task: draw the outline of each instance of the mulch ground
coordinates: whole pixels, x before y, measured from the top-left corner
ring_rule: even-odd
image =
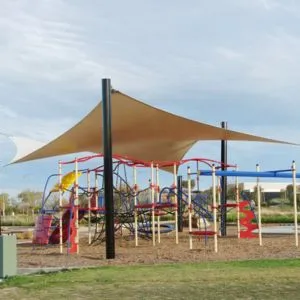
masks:
[[[116,257],[114,260],[106,260],[105,243],[94,245],[88,245],[87,238],[83,236],[80,240],[80,247],[79,254],[66,254],[66,247],[63,254],[59,254],[59,246],[42,246],[34,247],[30,242],[18,244],[18,268],[35,268],[58,267],[65,268],[110,265],[147,264],[186,262],[226,261],[239,260],[261,259],[300,258],[300,248],[295,247],[294,235],[263,235],[263,246],[259,246],[258,238],[246,239],[237,239],[232,228],[229,237],[218,238],[218,253],[214,253],[214,245],[213,238],[209,237],[206,241],[204,237],[193,239],[194,250],[189,250],[189,238],[186,232],[180,233],[179,238],[179,244],[175,245],[175,237],[174,233],[164,234],[161,237],[161,243],[153,247],[152,240],[147,240],[139,239],[139,247],[136,247],[134,239],[120,237],[116,237],[115,249]]]

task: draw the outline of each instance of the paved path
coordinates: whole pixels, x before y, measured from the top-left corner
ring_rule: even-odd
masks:
[[[281,225],[283,226],[278,226],[266,227],[262,226],[262,234],[293,234],[295,233],[295,229],[294,225]],[[258,233],[258,229],[257,229],[252,232],[257,233]],[[300,231],[300,227],[298,227],[299,232]]]

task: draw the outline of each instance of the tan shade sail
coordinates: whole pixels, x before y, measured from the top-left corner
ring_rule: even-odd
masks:
[[[169,161],[173,161],[180,160],[185,154],[197,141],[204,140],[219,140],[252,141],[282,143],[291,144],[280,141],[224,129],[187,119],[161,110],[150,106],[132,98],[120,92],[114,91],[112,94],[112,130],[113,152],[115,154],[127,156],[142,160]],[[54,140],[37,150],[21,158],[15,158],[14,163],[24,162],[44,158],[81,152],[93,152],[98,153],[102,152],[103,147],[102,140],[102,103],[99,103],[91,112],[76,125],[66,132]]]

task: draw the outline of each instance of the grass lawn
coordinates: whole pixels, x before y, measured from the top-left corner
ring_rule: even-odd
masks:
[[[115,266],[69,271],[31,276],[22,276],[9,279],[0,285],[0,299],[7,299],[98,299],[203,299],[299,299],[300,291],[300,260],[260,260],[258,261],[226,262],[217,262],[193,264],[184,264],[132,266]]]

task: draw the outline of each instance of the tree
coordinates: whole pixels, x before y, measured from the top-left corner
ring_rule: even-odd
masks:
[[[56,193],[51,193],[46,200],[46,201],[44,205],[43,209],[48,210],[46,209],[55,210],[59,209],[59,204],[60,200],[59,193],[55,192]],[[62,198],[62,205],[66,205],[68,202],[69,201],[64,198]]]
[[[254,186],[253,192],[250,193],[250,199],[253,199],[255,203],[256,206],[258,203],[258,195],[257,186]],[[261,203],[264,203],[264,194],[261,188],[260,189],[260,195]],[[268,205],[269,205],[269,202],[265,203]]]
[[[5,216],[5,211],[6,213],[9,206],[9,194],[7,193],[1,193],[0,196],[0,209],[1,215]]]
[[[287,200],[287,196],[286,189],[281,189],[280,192],[280,198],[283,200],[281,201],[286,201]]]
[[[188,180],[182,180],[182,187],[184,188],[188,188]],[[195,188],[196,183],[195,179],[191,179],[191,188],[193,191],[194,186]]]
[[[290,201],[288,202],[292,205],[294,205],[294,201],[293,186],[292,184],[288,185],[287,184],[286,191],[286,198]],[[300,186],[298,186],[296,187],[297,197],[297,206],[299,209],[300,201],[300,194],[297,193],[300,191]]]
[[[80,194],[78,197],[78,199],[80,207],[84,208],[88,208],[89,198],[87,194]]]
[[[211,186],[209,189],[203,191],[203,195],[204,193],[207,197],[207,203],[211,205],[213,201],[212,197],[213,198],[212,194],[213,196],[213,190]]]
[[[236,185],[234,184],[228,184],[227,187],[227,199],[230,200],[235,200],[236,198]]]
[[[31,211],[38,209],[41,205],[43,193],[42,192],[34,191],[27,189],[18,194],[18,199],[19,197],[21,206],[24,213],[25,209],[26,210],[28,214],[28,210],[33,210]]]

